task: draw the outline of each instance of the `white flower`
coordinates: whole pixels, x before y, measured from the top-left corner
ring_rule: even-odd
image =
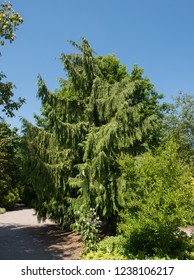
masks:
[[[82,170],[82,174],[85,178],[85,172],[86,171]]]
[[[103,187],[101,183],[99,188],[101,191]]]

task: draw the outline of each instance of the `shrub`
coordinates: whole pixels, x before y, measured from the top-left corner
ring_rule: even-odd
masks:
[[[116,236],[110,236],[106,237],[101,241],[98,243],[97,250],[106,253],[113,253],[115,252],[121,255],[126,255],[126,238],[120,235]]]
[[[131,255],[127,255],[127,245],[126,243],[127,239],[120,235],[118,236],[110,236],[106,237],[97,244],[96,252],[90,252],[84,256],[84,259],[105,260],[124,260],[131,259],[135,258]]]
[[[17,202],[19,198],[19,193],[17,188],[11,190],[6,186],[8,185],[2,184],[0,190],[0,198],[1,196],[0,207],[2,207],[8,209],[12,208]]]
[[[125,256],[121,255],[118,253],[103,253],[102,251],[99,251],[95,252],[91,252],[85,255],[83,259],[86,260],[127,260],[127,258]]]
[[[6,211],[6,209],[4,208],[0,208],[0,214],[4,214]]]
[[[193,246],[190,238],[184,233],[179,231],[179,227],[183,226],[187,223],[192,222],[191,218],[193,215],[194,206],[191,183],[189,179],[191,175],[188,166],[183,163],[179,158],[177,152],[178,148],[176,144],[172,142],[168,142],[164,146],[157,149],[154,154],[149,152],[134,159],[128,156],[120,161],[123,173],[123,178],[126,183],[122,185],[123,199],[123,209],[120,215],[120,222],[118,226],[118,230],[128,241],[128,250],[139,258],[152,257],[157,256],[160,258],[166,257],[171,258],[185,259],[189,256],[185,251],[192,252]]]

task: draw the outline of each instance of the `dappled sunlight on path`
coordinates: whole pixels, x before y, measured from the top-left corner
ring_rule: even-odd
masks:
[[[33,209],[27,209],[23,208],[8,212],[0,216],[0,260],[51,260],[74,259],[78,259],[81,251],[82,246],[80,237],[78,234],[71,232],[65,232],[60,230],[55,224],[48,220],[43,223],[38,223],[37,218],[35,214]]]

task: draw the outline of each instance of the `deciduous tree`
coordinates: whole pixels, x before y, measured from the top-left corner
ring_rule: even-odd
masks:
[[[12,8],[12,4],[9,2],[5,2],[4,4],[0,4],[0,47],[4,46],[5,42],[8,41],[11,43],[14,41],[15,37],[15,33],[14,33],[17,29],[17,28],[23,21],[22,17]],[[2,111],[8,116],[13,117],[14,115],[14,110],[18,110],[25,101],[25,99],[21,98],[17,101],[18,102],[11,100],[14,95],[13,91],[14,87],[13,83],[12,82],[4,81],[6,79],[6,75],[2,72],[0,72],[0,106],[2,107]]]

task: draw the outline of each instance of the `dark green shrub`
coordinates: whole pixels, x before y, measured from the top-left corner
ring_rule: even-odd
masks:
[[[12,189],[5,184],[1,184],[0,193],[0,199],[1,197],[0,203],[0,207],[2,207],[8,209],[12,208],[17,202],[19,198],[19,193],[17,188],[13,189],[15,188]]]

